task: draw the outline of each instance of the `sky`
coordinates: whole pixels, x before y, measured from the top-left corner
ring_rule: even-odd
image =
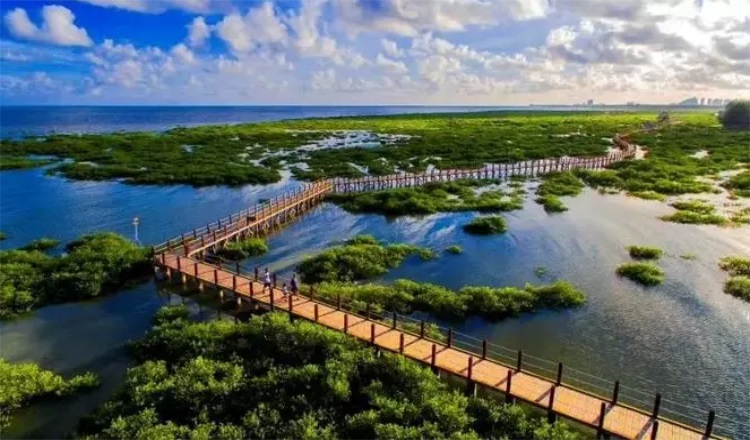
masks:
[[[750,0],[141,0],[17,1],[3,0],[0,4],[0,105],[27,104],[93,105],[483,105],[572,104],[588,101],[611,104],[634,102],[668,104],[694,96],[727,99],[750,96]]]

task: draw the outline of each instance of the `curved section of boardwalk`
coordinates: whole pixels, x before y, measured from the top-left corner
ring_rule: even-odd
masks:
[[[594,428],[600,433],[631,439],[684,439],[719,438],[712,435],[713,413],[704,429],[689,427],[659,416],[659,402],[650,413],[618,402],[616,390],[612,398],[604,397],[576,388],[562,380],[562,364],[555,381],[542,377],[522,367],[520,351],[517,365],[512,365],[494,355],[485,341],[477,353],[475,344],[468,349],[453,342],[453,332],[449,331],[446,341],[428,339],[422,330],[414,331],[415,326],[424,323],[406,322],[410,318],[394,315],[390,323],[375,319],[368,313],[356,313],[308,296],[283,297],[278,290],[264,291],[256,275],[250,276],[234,272],[201,261],[208,251],[215,250],[226,242],[249,236],[265,235],[310,210],[330,193],[377,190],[420,185],[433,182],[467,179],[506,179],[515,176],[534,176],[549,172],[576,169],[600,169],[633,156],[635,148],[617,137],[614,143],[624,149],[600,157],[547,159],[509,164],[496,164],[473,170],[445,170],[422,173],[352,179],[329,179],[306,185],[302,188],[209,224],[153,248],[155,264],[164,270],[170,278],[179,276],[184,284],[190,279],[194,279],[202,290],[207,284],[219,289],[221,298],[229,291],[238,303],[249,302],[269,308],[285,310],[292,316],[307,319],[348,334],[382,349],[396,352],[439,370],[465,378],[469,387],[483,386],[504,392],[507,398],[517,399],[547,410],[552,415],[559,415]]]

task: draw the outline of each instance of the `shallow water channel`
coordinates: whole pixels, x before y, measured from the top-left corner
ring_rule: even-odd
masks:
[[[733,253],[750,254],[750,230],[669,224],[656,218],[672,209],[660,203],[585,191],[580,197],[564,200],[571,210],[561,215],[548,215],[528,197],[524,210],[506,214],[509,232],[501,236],[481,237],[465,235],[460,228],[474,213],[441,214],[392,220],[376,215],[353,215],[326,203],[270,239],[270,253],[248,264],[268,265],[273,271],[289,272],[302,257],[363,232],[383,240],[414,243],[439,251],[456,243],[465,249],[461,255],[442,253],[436,260],[424,262],[415,257],[385,276],[386,281],[403,277],[459,288],[465,285],[505,286],[567,279],[587,293],[587,305],[567,311],[545,311],[495,323],[474,319],[454,326],[460,331],[540,358],[565,364],[566,371],[588,384],[608,391],[617,378],[623,383],[622,398],[650,408],[655,392],[663,394],[663,413],[680,412],[699,418],[694,423],[701,426],[709,409],[716,409],[718,432],[737,438],[750,438],[750,305],[721,292],[726,274],[717,269],[718,258]],[[43,169],[2,172],[2,229],[8,236],[1,248],[15,247],[45,235],[67,241],[83,233],[108,229],[133,237],[132,217],[140,217],[139,239],[146,244],[159,242],[275,195],[298,184],[288,180],[267,187],[211,188],[131,186],[115,182],[75,182],[43,175]],[[121,382],[128,364],[126,342],[145,333],[154,312],[167,301],[175,301],[151,283],[96,301],[45,307],[27,318],[0,325],[1,355],[11,361],[34,361],[65,375],[92,370],[101,376],[103,387],[79,398],[35,406],[21,413],[5,437],[60,437],[74,428],[76,420],[108,398]],[[646,289],[615,276],[616,265],[629,260],[625,245],[644,244],[662,247],[668,253],[660,262],[668,278],[663,285]],[[547,273],[538,276],[533,269],[542,265]],[[696,254],[696,259],[682,259],[681,254]],[[537,363],[554,370],[557,364]]]

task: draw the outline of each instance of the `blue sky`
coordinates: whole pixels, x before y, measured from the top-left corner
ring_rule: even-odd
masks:
[[[243,0],[148,0],[2,1],[0,36],[0,104],[429,104],[486,105],[548,103],[570,104],[591,99],[604,103],[637,102],[670,103],[689,97],[732,98],[750,94],[750,0]]]

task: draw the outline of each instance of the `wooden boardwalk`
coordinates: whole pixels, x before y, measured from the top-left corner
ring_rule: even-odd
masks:
[[[381,319],[368,318],[365,313],[356,313],[307,295],[283,296],[279,289],[263,289],[263,285],[252,276],[236,273],[192,258],[164,252],[156,259],[170,277],[180,276],[183,283],[193,280],[202,291],[207,285],[217,289],[221,298],[227,300],[230,293],[240,307],[244,303],[252,303],[269,309],[288,313],[293,317],[306,319],[347,334],[385,350],[398,353],[440,371],[465,378],[469,392],[475,392],[477,385],[503,392],[507,398],[522,401],[546,410],[550,415],[561,416],[593,428],[600,433],[630,439],[693,440],[717,437],[710,434],[710,430],[689,427],[643,410],[621,404],[611,397],[598,396],[566,384],[564,380],[557,381],[542,377],[493,357],[486,346],[479,346],[476,352],[457,347],[449,342],[430,339],[416,331],[404,329],[405,317]]]
[[[376,190],[425,184],[431,182],[464,179],[506,179],[515,176],[534,176],[545,172],[575,169],[599,169],[631,157],[635,151],[631,144],[627,148],[601,157],[528,161],[514,164],[497,164],[479,169],[434,171],[426,173],[352,179],[329,179],[317,182],[209,224],[154,247],[154,263],[171,278],[179,277],[184,284],[193,279],[202,291],[208,285],[218,289],[221,298],[231,294],[238,305],[249,302],[266,308],[284,310],[294,317],[307,319],[348,334],[382,349],[396,352],[441,371],[464,378],[471,393],[480,385],[505,393],[506,398],[520,400],[548,411],[551,416],[562,416],[596,429],[600,433],[630,439],[688,439],[719,438],[712,434],[714,416],[712,411],[704,428],[691,427],[666,419],[659,414],[660,397],[656,398],[653,409],[648,411],[628,406],[618,400],[619,383],[611,397],[605,397],[577,388],[562,380],[562,363],[555,380],[534,374],[522,365],[520,351],[516,366],[495,356],[486,343],[467,349],[453,340],[453,331],[448,332],[447,341],[430,339],[419,329],[421,322],[406,322],[411,318],[394,315],[390,322],[373,318],[369,313],[357,313],[323,301],[310,295],[284,298],[278,289],[264,292],[256,274],[251,276],[239,273],[239,264],[234,272],[203,262],[207,252],[214,251],[228,241],[251,236],[260,236],[304,214],[331,193]]]

